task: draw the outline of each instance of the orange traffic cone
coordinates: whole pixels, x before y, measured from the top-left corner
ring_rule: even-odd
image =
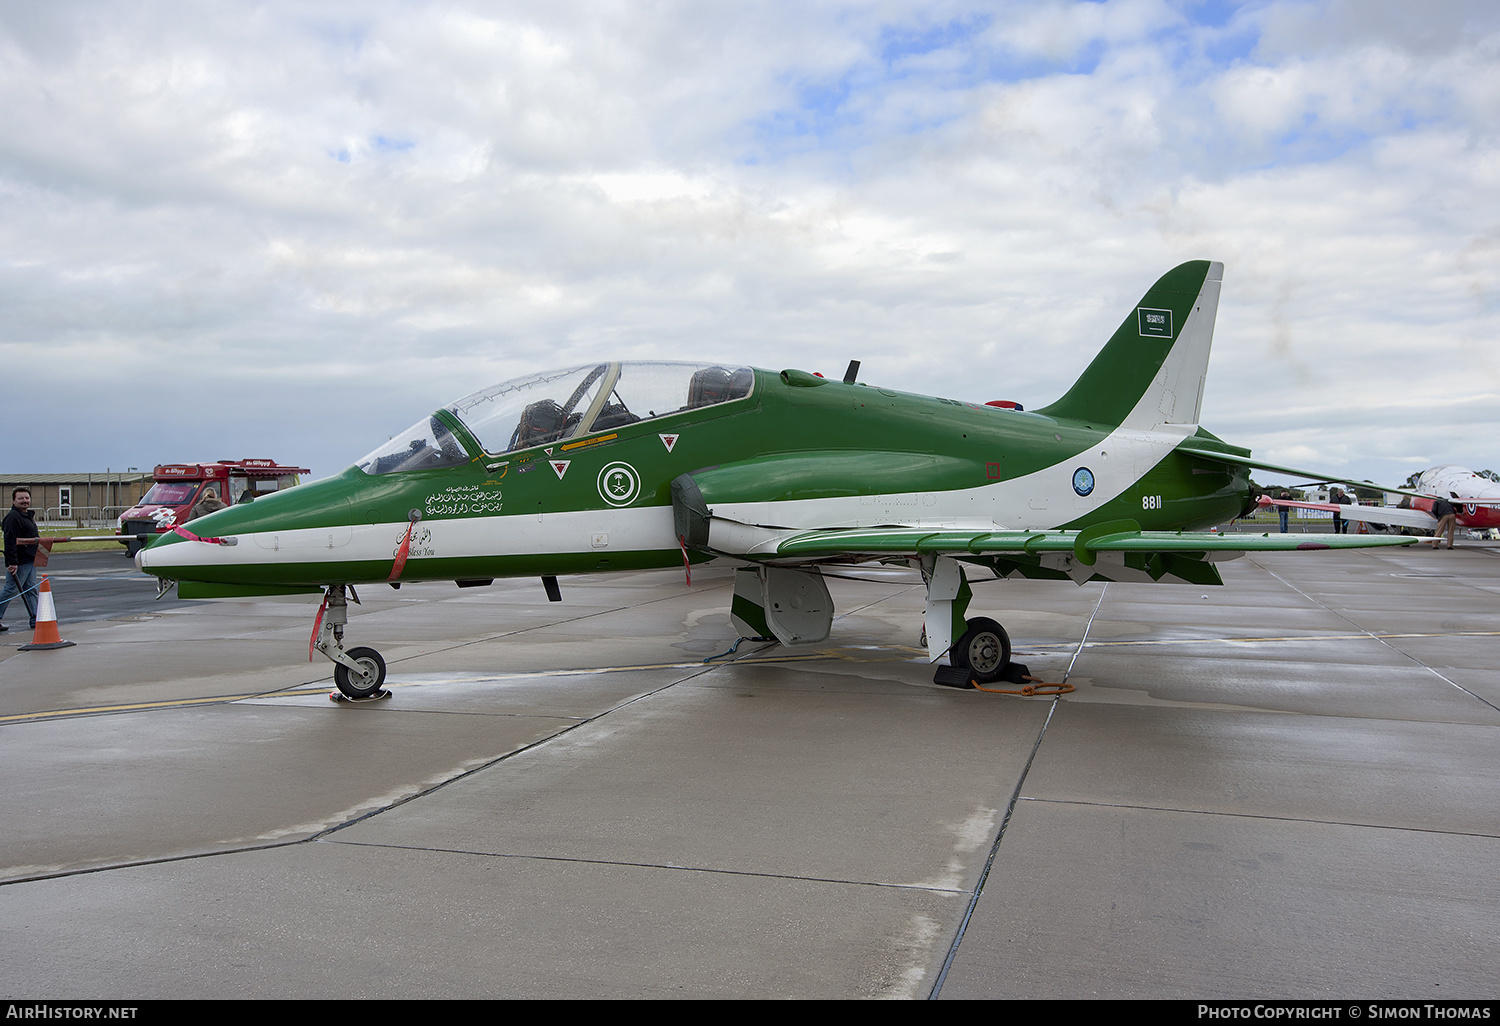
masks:
[[[42,577],[38,593],[36,625],[32,642],[21,647],[19,651],[55,649],[75,645],[70,641],[65,641],[60,638],[54,600],[51,592],[50,581],[47,577]]]

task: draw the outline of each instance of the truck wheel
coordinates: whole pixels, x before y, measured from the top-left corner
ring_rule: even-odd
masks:
[[[376,650],[365,647],[357,647],[347,651],[346,655],[360,666],[360,671],[356,673],[342,663],[335,663],[334,676],[338,690],[351,699],[363,699],[371,697],[380,690],[386,675],[386,667],[383,659]]]

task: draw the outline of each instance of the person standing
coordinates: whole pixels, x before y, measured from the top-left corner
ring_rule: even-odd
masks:
[[[36,600],[30,594],[35,591],[36,579],[34,562],[38,546],[39,532],[34,522],[34,513],[30,508],[31,494],[28,488],[19,485],[12,492],[13,506],[3,521],[4,554],[6,574],[3,586],[0,590],[0,619],[2,619],[11,599],[20,596],[30,615],[30,626],[34,631],[36,623]],[[9,630],[1,622],[0,631]]]
[[[1350,499],[1341,488],[1335,487],[1330,495],[1330,502],[1337,505],[1350,505]],[[1333,516],[1335,534],[1347,533],[1347,524],[1339,511],[1335,510]]]
[[[211,486],[205,489],[202,499],[191,510],[188,520],[193,520],[228,507],[227,504],[220,500],[216,489]]]
[[[1445,532],[1447,540],[1447,549],[1454,549],[1453,541],[1456,522],[1457,507],[1447,499],[1438,496],[1434,502],[1431,512],[1438,520],[1431,545],[1434,549],[1439,548]],[[1456,499],[1456,494],[1449,492]]]
[[[1284,534],[1288,532],[1288,507],[1279,505],[1278,509],[1280,524],[1280,533]],[[1284,501],[1291,501],[1291,495],[1288,490],[1282,489],[1279,498]]]

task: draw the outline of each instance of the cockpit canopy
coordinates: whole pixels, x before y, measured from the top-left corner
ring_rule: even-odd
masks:
[[[423,420],[355,464],[367,473],[380,474],[461,464],[471,457],[441,414],[445,411],[475,439],[486,455],[496,455],[602,431],[618,429],[640,422],[749,396],[755,377],[750,367],[670,362],[614,362],[592,364],[519,378],[472,393]]]

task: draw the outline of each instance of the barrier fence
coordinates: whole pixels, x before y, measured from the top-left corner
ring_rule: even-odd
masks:
[[[115,528],[120,514],[133,506],[129,505],[101,506],[83,506],[75,504],[67,506],[57,506],[46,508],[37,519],[38,527],[56,528],[61,527],[90,528]]]

